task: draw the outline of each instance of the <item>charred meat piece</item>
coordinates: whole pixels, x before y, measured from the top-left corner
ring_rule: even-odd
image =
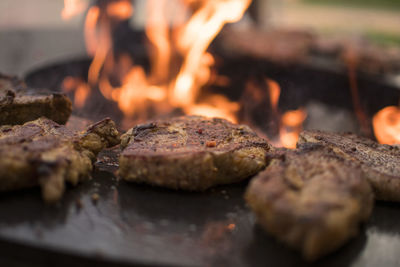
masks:
[[[64,94],[56,93],[32,91],[21,81],[14,77],[11,77],[0,74],[0,125],[13,125],[20,124],[37,119],[43,116],[61,124],[65,124],[70,116],[72,110],[72,106],[71,102]]]
[[[114,122],[109,119],[105,119],[89,127],[85,132],[79,133],[72,132],[65,127],[43,117],[34,121],[28,122],[22,125],[10,126],[0,126],[0,191],[8,191],[40,185],[42,189],[42,193],[43,199],[47,202],[55,202],[60,199],[64,191],[65,181],[75,185],[80,181],[88,177],[92,169],[92,163],[95,159],[98,152],[106,147],[114,146],[119,143],[119,134],[115,127]]]
[[[396,146],[384,145],[379,144],[372,140],[360,137],[353,134],[339,134],[316,131],[305,131],[300,134],[298,145],[300,147],[310,143],[317,143],[330,148],[339,156],[347,160],[360,164],[364,176],[370,183],[375,194],[375,198],[379,200],[400,202],[400,147]]]
[[[287,245],[300,251],[306,260],[315,260],[339,248],[350,238],[357,234],[360,222],[365,221],[370,215],[373,205],[373,194],[369,184],[362,176],[362,172],[359,166],[344,160],[330,150],[318,145],[311,145],[295,151],[284,150],[267,153],[268,167],[251,181],[244,198],[256,215],[259,224],[268,232]]]
[[[164,121],[158,121],[136,126],[121,137],[121,144],[124,149],[120,157],[120,166],[119,173],[121,177],[128,181],[144,183],[176,189],[182,189],[192,191],[200,191],[216,185],[238,182],[255,174],[265,167],[265,152],[271,148],[266,141],[259,137],[247,126],[233,124],[223,119],[194,116],[186,116]]]

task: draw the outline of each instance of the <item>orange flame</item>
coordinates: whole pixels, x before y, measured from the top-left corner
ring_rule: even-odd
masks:
[[[389,106],[384,108],[374,115],[373,120],[373,127],[375,135],[379,143],[392,145],[396,144],[400,144],[400,108],[395,106]]]
[[[82,79],[68,76],[64,80],[62,84],[62,90],[66,92],[75,91],[74,101],[74,105],[79,108],[82,108],[84,105],[90,92],[90,88]]]
[[[201,115],[209,117],[217,117],[224,118],[234,123],[238,123],[236,116],[233,115],[239,110],[240,106],[238,103],[229,101],[225,96],[216,94],[209,97],[205,103],[192,105],[187,106],[184,110],[187,114],[192,114]]]
[[[302,129],[302,125],[308,114],[302,109],[294,110],[285,112],[281,117],[281,121],[282,125],[280,129],[280,137],[281,143],[283,147],[290,148],[296,148],[296,144],[298,140],[300,133]]]
[[[111,37],[108,30],[107,31],[108,25],[105,25],[105,26],[101,28],[99,32],[99,36],[97,36],[98,44],[99,45],[96,44],[97,48],[96,48],[93,60],[89,68],[88,75],[88,79],[89,83],[91,86],[95,86],[99,80],[101,68],[102,68],[108,55],[109,55],[112,44],[111,43]]]
[[[96,28],[97,24],[100,14],[100,8],[96,6],[94,6],[89,9],[86,17],[84,30],[87,53],[92,56],[94,55],[97,49],[97,41]]]
[[[86,9],[88,5],[87,1],[77,0],[64,0],[64,7],[62,11],[61,10],[61,15],[63,20],[68,20],[77,15],[81,13]]]
[[[227,228],[228,230],[233,231],[236,227],[237,226],[233,223],[229,223],[231,224],[228,224]]]
[[[118,102],[120,109],[124,111],[127,116],[131,116],[138,110],[145,110],[146,100],[158,101],[162,101],[166,96],[166,92],[161,88],[156,86],[152,86],[148,84],[146,79],[146,75],[143,69],[138,66],[134,66],[126,76],[123,81],[123,86],[114,90],[112,93],[112,99]]]
[[[111,95],[113,88],[106,77],[101,77],[100,73],[109,56],[110,59],[110,66],[112,69],[113,62],[111,50],[112,46],[111,33],[111,27],[110,23],[111,18],[118,19],[126,19],[130,17],[133,11],[133,9],[129,1],[123,0],[112,2],[107,6],[105,15],[99,6],[94,6],[89,9],[85,21],[85,26],[84,31],[85,35],[86,47],[88,54],[93,56],[93,60],[89,68],[88,75],[88,80],[89,84],[76,83],[75,92],[75,105],[80,109],[84,104],[91,91],[91,87],[98,85],[100,90],[106,98],[111,99]],[[77,6],[82,3],[78,1],[68,1],[66,0],[64,9],[62,14],[67,14],[67,10],[76,10]]]
[[[280,96],[280,92],[281,90],[279,84],[275,81],[268,79],[266,79],[266,83],[268,84],[268,88],[272,110],[276,113],[278,112],[278,104]]]
[[[272,112],[273,112],[274,116],[280,117],[279,140],[276,144],[282,146],[286,148],[295,148],[301,131],[303,123],[307,116],[307,114],[302,108],[295,110],[291,110],[287,111],[281,116],[279,111],[278,106],[281,90],[279,85],[277,82],[270,79],[265,79],[268,86],[268,90]]]
[[[224,24],[238,21],[243,16],[244,12],[248,7],[251,1],[249,0],[214,0],[212,1],[202,1],[203,5],[196,11],[182,30],[180,37],[177,42],[178,46],[184,53],[184,61],[175,82],[174,88],[172,92],[172,98],[175,103],[182,106],[186,106],[193,103],[197,97],[199,88],[207,82],[209,78],[209,72],[210,60],[204,60],[206,50],[212,41],[221,30]],[[197,73],[201,73],[204,79],[199,79]]]
[[[84,105],[90,93],[90,87],[85,83],[81,83],[77,88],[75,94],[75,98],[74,103],[78,108],[82,108]]]
[[[108,16],[116,18],[123,20],[128,19],[130,18],[133,12],[133,8],[130,2],[128,1],[120,1],[116,2],[113,2],[107,5],[106,11],[108,15]]]
[[[226,23],[231,23],[240,20],[252,0],[181,0],[185,5],[177,12],[180,16],[175,16],[171,19],[166,12],[173,1],[161,0],[149,0],[146,28],[146,34],[150,42],[150,52],[151,70],[148,76],[141,66],[135,66],[128,56],[122,55],[116,62],[112,51],[112,22],[129,18],[133,11],[130,1],[121,0],[111,2],[103,8],[96,6],[91,7],[88,11],[85,23],[85,35],[88,54],[93,56],[88,75],[88,84],[68,77],[64,82],[64,90],[68,91],[75,87],[75,103],[76,107],[82,107],[90,93],[90,87],[97,86],[104,97],[117,102],[120,109],[129,118],[135,117],[141,120],[147,119],[147,110],[150,108],[161,114],[165,111],[170,111],[174,108],[180,108],[184,113],[225,118],[233,122],[237,122],[236,115],[240,108],[239,103],[231,101],[223,95],[216,94],[202,95],[200,100],[200,88],[212,79],[217,82],[218,76],[210,71],[215,62],[214,58],[207,50],[210,44]],[[306,117],[306,113],[301,109],[284,113],[280,118],[278,104],[281,90],[278,84],[270,79],[266,79],[273,113],[280,119],[280,142],[283,146],[291,148],[295,147],[302,124]],[[114,87],[109,80],[109,75],[116,71],[121,83],[120,87]]]
[[[151,63],[151,80],[156,83],[165,83],[168,79],[170,73],[169,69],[171,57],[171,43],[169,39],[169,28],[166,16],[165,11],[167,4],[167,0],[148,0],[148,15],[147,24],[145,30],[146,34],[150,41],[151,45],[150,55]]]
[[[179,16],[172,16],[167,12],[174,1],[160,0],[148,0],[148,8],[147,21],[145,31],[150,43],[151,72],[147,75],[142,67],[124,63],[123,57],[115,61],[112,51],[112,39],[111,34],[113,21],[129,18],[134,11],[130,1],[122,0],[109,2],[105,7],[93,6],[88,11],[85,23],[85,37],[88,54],[93,56],[88,75],[88,85],[85,90],[81,89],[75,91],[75,98],[80,103],[84,103],[85,99],[90,93],[90,88],[97,86],[105,98],[118,102],[119,107],[127,117],[136,117],[145,118],[146,109],[151,105],[157,112],[179,108],[187,114],[196,114],[208,116],[219,116],[237,122],[236,113],[239,109],[239,104],[217,94],[210,95],[199,102],[199,89],[213,78],[217,81],[218,77],[211,74],[211,68],[214,64],[214,57],[206,51],[209,45],[225,24],[239,21],[252,0],[180,0],[184,5],[176,12]],[[110,75],[120,71],[119,67],[125,69],[120,77],[121,86],[115,87],[109,80]]]

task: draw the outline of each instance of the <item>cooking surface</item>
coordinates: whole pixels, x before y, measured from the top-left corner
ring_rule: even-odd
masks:
[[[186,193],[127,183],[116,179],[116,151],[110,151],[100,156],[92,180],[68,189],[61,203],[54,208],[43,204],[38,189],[0,194],[0,211],[2,215],[0,221],[0,266],[36,266],[44,263],[50,266],[151,266],[263,266],[267,265],[290,266],[308,266],[298,254],[279,244],[255,225],[254,218],[242,199],[247,183],[219,187],[202,193]],[[315,266],[398,266],[400,262],[400,205],[378,203],[369,221],[361,230],[358,236],[337,252],[317,262]],[[247,61],[227,65],[238,66],[242,63],[246,66],[252,66],[245,75],[242,68],[232,69],[233,75],[225,74],[242,80],[233,82],[241,91],[249,74],[266,72],[284,88],[281,103],[286,107],[292,98],[300,102],[295,105],[304,105],[304,99],[311,95],[321,96],[320,101],[327,101],[348,106],[340,100],[348,94],[347,76],[300,68],[274,67],[263,64],[253,64]],[[86,78],[88,62],[77,61],[48,67],[29,75],[27,81],[30,86],[57,89],[66,74]],[[361,83],[368,107],[375,109],[397,100],[398,91],[379,83],[366,81]],[[97,104],[93,110],[89,107],[91,113],[112,114],[113,106]],[[100,197],[97,203],[92,202],[92,193],[98,193]],[[379,88],[379,101],[368,101],[375,98],[377,88]]]
[[[100,156],[93,179],[75,188],[69,187],[61,203],[54,207],[47,206],[41,201],[39,189],[0,194],[0,247],[1,251],[0,262],[4,261],[22,266],[34,266],[45,263],[50,266],[55,263],[59,266],[80,266],[119,265],[204,266],[264,266],[268,264],[279,266],[307,265],[296,253],[277,243],[254,224],[254,217],[247,208],[242,198],[246,183],[216,188],[203,193],[186,193],[127,183],[118,180],[114,174],[116,170],[116,151],[108,151]],[[400,205],[378,202],[371,217],[358,236],[337,252],[315,263],[316,266],[398,266],[400,262],[399,252],[400,246]],[[92,193],[98,193],[100,197],[96,204],[92,199]]]

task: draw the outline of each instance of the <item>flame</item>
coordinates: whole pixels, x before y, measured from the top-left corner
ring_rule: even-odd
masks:
[[[169,39],[169,28],[166,16],[164,11],[167,5],[167,0],[148,0],[148,16],[147,25],[145,29],[146,34],[150,41],[151,45],[150,55],[151,63],[151,74],[153,82],[158,83],[163,83],[167,81],[170,74],[169,69],[170,62],[171,58],[171,43]]]
[[[133,8],[130,2],[128,1],[119,1],[117,2],[113,2],[107,5],[106,11],[109,17],[114,17],[122,20],[129,19],[131,16],[133,12]]]
[[[105,64],[107,64],[107,59],[110,59],[109,63],[109,68],[112,68],[113,62],[111,50],[112,46],[111,29],[111,18],[119,20],[129,18],[133,11],[133,9],[129,1],[124,0],[114,1],[107,5],[105,14],[99,6],[92,6],[87,13],[84,30],[87,53],[93,56],[93,59],[88,72],[88,84],[85,85],[80,82],[75,84],[75,103],[76,107],[81,108],[84,104],[91,91],[91,88],[98,85],[101,92],[106,98],[111,99],[111,95],[113,88],[107,78],[101,76],[101,71]],[[65,1],[63,13],[68,12],[64,10],[76,10],[78,4],[82,4],[82,2],[76,1]],[[67,79],[66,83],[70,83],[70,79]]]
[[[231,223],[227,225],[227,229],[231,231],[233,231],[236,227],[237,226],[233,223]]]
[[[301,131],[303,127],[303,123],[307,116],[306,111],[302,108],[287,111],[282,114],[279,108],[279,101],[281,93],[281,89],[278,83],[271,79],[267,78],[262,81],[253,79],[248,82],[242,99],[241,118],[248,124],[252,126],[259,133],[269,139],[272,144],[279,147],[291,148],[295,148]],[[254,116],[258,116],[264,119],[264,124],[263,126],[253,119]],[[260,126],[264,128],[257,130]],[[270,108],[264,109],[269,106]]]
[[[68,20],[77,15],[81,13],[87,8],[88,4],[88,2],[87,1],[79,0],[64,0],[64,7],[62,11],[61,12],[61,16],[63,20]]]
[[[266,79],[265,81],[268,86],[268,90],[270,101],[272,111],[275,117],[280,117],[279,137],[279,141],[276,143],[286,148],[295,148],[301,131],[303,123],[307,117],[307,113],[302,108],[295,110],[290,110],[281,115],[279,111],[278,106],[281,90],[279,85],[277,82],[270,79]]]
[[[276,113],[278,112],[278,103],[280,96],[280,92],[281,90],[279,85],[277,82],[270,79],[266,79],[266,82],[268,86],[268,94],[269,92],[271,106],[273,111]]]
[[[296,110],[291,110],[284,113],[281,118],[280,139],[282,146],[288,148],[296,148],[296,144],[298,140],[300,133],[302,129],[302,125],[308,114],[302,109]]]
[[[105,14],[102,14],[102,10],[97,6],[91,7],[88,11],[85,22],[85,38],[88,55],[94,55],[92,63],[89,68],[88,80],[90,85],[93,87],[99,82],[101,69],[105,63],[108,56],[110,57],[110,69],[114,64],[111,51],[112,47],[111,26],[111,19],[122,20],[127,19],[133,14],[133,8],[130,1],[124,0],[114,1],[107,5]],[[103,78],[102,82],[104,86],[105,82]]]
[[[68,76],[64,80],[62,84],[62,90],[66,92],[75,91],[74,101],[74,105],[79,108],[83,107],[90,93],[90,88],[82,79]]]
[[[188,106],[185,110],[186,114],[197,115],[201,115],[209,117],[217,117],[224,118],[234,123],[238,123],[236,116],[233,115],[239,110],[240,106],[238,103],[229,101],[225,96],[217,94],[211,96],[207,99],[206,103],[200,104],[196,104]]]
[[[306,117],[307,116],[305,111],[301,109],[297,109],[299,110],[294,110],[285,112],[282,117],[282,122],[285,126],[292,127],[296,127],[301,126]]]
[[[179,105],[186,106],[193,103],[197,96],[199,88],[209,79],[209,71],[210,63],[212,64],[213,60],[204,60],[205,55],[210,59],[210,55],[206,54],[206,50],[212,41],[221,30],[224,24],[238,21],[242,17],[244,12],[248,7],[251,1],[249,0],[214,0],[212,1],[202,1],[202,6],[194,13],[192,17],[182,30],[177,43],[180,50],[184,52],[184,61],[181,69],[176,79],[175,85],[172,94],[172,98],[175,103]],[[199,79],[198,73],[202,74],[203,79]]]
[[[97,42],[96,27],[100,14],[100,8],[96,6],[92,6],[88,11],[85,21],[84,31],[87,53],[92,56],[94,55],[97,49]]]
[[[159,101],[164,100],[166,96],[166,92],[160,87],[148,85],[146,78],[146,75],[143,69],[138,66],[134,66],[126,76],[123,81],[123,86],[114,90],[112,93],[112,99],[118,103],[120,109],[124,111],[127,116],[132,116],[138,110],[145,110],[146,100]]]
[[[389,106],[384,108],[377,113],[373,117],[373,125],[374,133],[379,143],[392,145],[396,144],[400,144],[400,108],[395,106]]]
[[[143,67],[134,64],[128,55],[123,55],[115,59],[112,50],[112,28],[116,21],[127,19],[133,14],[133,8],[130,1],[120,0],[110,2],[104,6],[92,6],[88,11],[85,23],[85,37],[88,54],[93,56],[88,75],[88,84],[69,78],[64,81],[64,90],[69,91],[75,89],[75,103],[76,107],[82,107],[90,94],[91,88],[98,87],[105,98],[117,102],[120,109],[125,115],[125,121],[131,121],[131,117],[140,120],[148,119],[149,110],[158,114],[162,114],[178,108],[186,114],[225,118],[233,122],[238,122],[236,115],[240,108],[239,103],[231,101],[225,96],[218,94],[200,95],[200,90],[205,84],[220,80],[224,83],[229,83],[228,79],[219,76],[211,70],[215,63],[214,56],[207,51],[210,44],[225,24],[235,22],[241,19],[251,0],[180,0],[183,5],[175,12],[177,16],[170,16],[171,6],[178,0],[148,0],[148,11],[145,31],[149,41],[150,62],[151,64],[150,73],[146,73]],[[306,114],[302,109],[289,111],[280,116],[278,106],[281,90],[278,84],[274,80],[266,79],[271,108],[275,117],[279,118],[280,130],[280,144],[289,148],[295,147]],[[114,86],[110,81],[110,75],[119,77],[120,86]]]
[[[79,108],[82,108],[84,105],[90,93],[90,87],[85,83],[81,83],[77,88],[75,94],[74,104]]]
[[[210,70],[215,63],[214,57],[207,50],[210,44],[225,24],[235,22],[241,19],[252,0],[179,0],[147,0],[148,10],[145,31],[149,41],[149,49],[151,68],[148,74],[142,67],[135,65],[125,57],[114,58],[111,32],[116,22],[130,18],[134,10],[130,0],[108,1],[103,5],[89,7],[85,21],[85,39],[88,54],[94,57],[88,71],[88,84],[84,89],[80,84],[75,89],[75,98],[77,106],[81,106],[90,94],[91,88],[97,87],[106,99],[116,101],[120,109],[126,117],[135,117],[142,119],[147,117],[146,111],[151,107],[153,113],[160,114],[178,108],[187,114],[193,114],[222,117],[234,122],[238,121],[236,115],[240,105],[219,94],[211,94],[206,97],[200,95],[200,89],[206,84],[212,81],[227,81],[220,78]],[[119,78],[119,87],[110,82],[110,76]],[[180,3],[178,10],[171,10],[175,3]]]
[[[99,80],[101,68],[102,68],[109,53],[111,48],[111,39],[108,31],[103,28],[100,31],[98,38],[98,46],[96,49],[93,60],[89,68],[88,75],[88,81],[91,86],[95,86]]]

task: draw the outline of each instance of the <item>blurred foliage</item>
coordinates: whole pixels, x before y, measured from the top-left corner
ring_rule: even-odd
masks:
[[[301,1],[305,3],[316,4],[337,5],[343,6],[356,7],[380,8],[387,9],[394,9],[400,11],[400,0],[303,0]]]
[[[400,46],[400,35],[397,35],[388,33],[376,32],[374,31],[370,31],[364,34],[365,38],[373,42],[381,45],[390,46]]]

